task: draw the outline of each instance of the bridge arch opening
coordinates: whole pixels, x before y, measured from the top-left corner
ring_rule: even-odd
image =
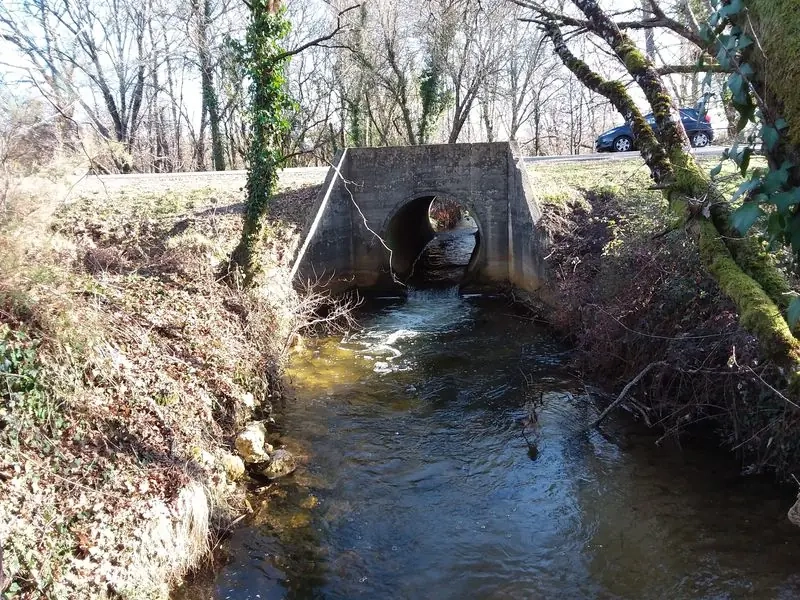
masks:
[[[480,226],[466,204],[449,197],[430,193],[417,195],[404,204],[389,218],[385,237],[387,244],[392,250],[392,269],[399,280],[415,287],[430,287],[458,285],[466,281],[473,270],[480,248]]]

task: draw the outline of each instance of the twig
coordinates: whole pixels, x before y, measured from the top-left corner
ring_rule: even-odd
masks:
[[[591,425],[591,428],[596,427],[606,418],[608,414],[622,402],[630,390],[653,368],[657,366],[664,366],[668,363],[664,361],[657,361],[649,364],[636,375],[623,389],[619,395],[599,416]]]
[[[624,329],[634,334],[647,338],[667,340],[690,340],[716,338],[733,335],[731,332],[724,332],[716,334],[698,335],[672,336],[666,336],[651,334],[635,330],[627,326],[616,317],[596,304],[588,304],[587,307],[596,309],[605,314],[616,322]]]
[[[800,405],[789,398],[765,380],[764,378],[748,365],[743,365],[744,368],[750,372],[754,376],[765,386],[780,398],[795,408],[800,409]],[[735,348],[734,347],[731,359],[733,364],[742,369],[742,365],[739,365],[735,352]]]
[[[647,413],[647,409],[643,406],[636,402],[632,401],[629,402],[629,406],[637,411],[642,418],[645,424],[649,428],[653,428],[652,422],[651,422]]]
[[[337,17],[337,24],[335,29],[328,33],[303,44],[295,49],[285,51],[279,54],[273,60],[275,64],[280,61],[298,54],[311,47],[316,46],[335,37],[345,26],[342,22],[342,17],[350,11],[360,7],[360,4],[355,4],[339,11]]]
[[[242,514],[230,522],[218,535],[214,545],[211,549],[210,553],[212,554],[216,551],[224,537],[228,535],[235,527],[239,523],[253,512],[252,509],[246,513]]]

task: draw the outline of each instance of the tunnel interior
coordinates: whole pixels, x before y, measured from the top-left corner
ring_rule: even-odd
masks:
[[[392,269],[399,280],[416,286],[457,285],[465,280],[477,255],[480,241],[479,229],[476,222],[465,206],[455,200],[429,195],[415,198],[403,206],[390,221],[386,234],[387,245],[392,249]]]

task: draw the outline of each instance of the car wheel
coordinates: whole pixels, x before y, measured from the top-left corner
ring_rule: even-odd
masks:
[[[627,136],[620,136],[614,140],[613,145],[614,151],[619,152],[627,152],[632,150],[633,146],[632,139]]]
[[[690,139],[692,147],[704,147],[709,145],[710,141],[708,134],[704,132],[700,131],[692,134]]]

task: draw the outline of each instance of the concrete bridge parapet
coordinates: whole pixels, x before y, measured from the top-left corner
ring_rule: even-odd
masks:
[[[467,272],[465,284],[484,286],[510,285],[531,292],[540,288],[544,275],[543,259],[547,236],[537,226],[541,213],[516,145],[504,143],[457,144],[345,149],[337,155],[318,196],[304,238],[293,265],[293,276],[296,282],[327,288],[337,292],[352,288],[393,288],[409,272],[414,260],[434,234],[428,219],[428,209],[434,197],[452,198],[462,204],[475,219],[479,232],[479,242]]]

